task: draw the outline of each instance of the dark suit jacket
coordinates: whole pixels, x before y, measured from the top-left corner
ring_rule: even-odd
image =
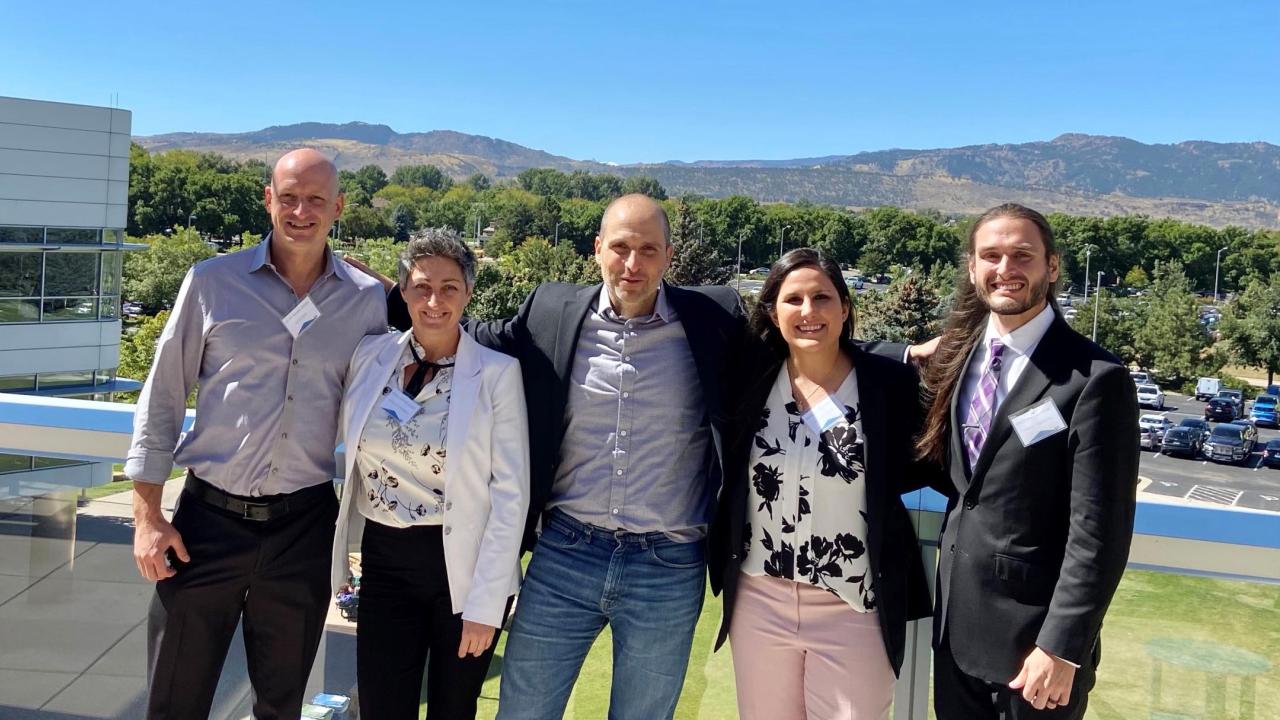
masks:
[[[482,344],[518,358],[521,363],[530,429],[531,469],[530,513],[523,546],[526,551],[533,549],[536,528],[551,492],[556,474],[565,425],[565,414],[574,356],[582,323],[600,295],[601,285],[583,286],[544,282],[530,294],[513,318],[486,322],[469,321],[463,326]],[[708,472],[709,494],[713,498],[722,476],[724,423],[718,379],[726,359],[734,357],[730,345],[739,341],[743,321],[740,296],[730,287],[718,286],[686,288],[666,285],[666,297],[682,323],[700,378],[712,435],[713,458]],[[393,325],[409,320],[400,300],[398,307],[389,302],[389,315]]]
[[[952,486],[940,545],[939,594],[934,631],[935,644],[947,633],[954,658],[965,673],[992,682],[1007,683],[1018,673],[1025,657],[1035,646],[1077,665],[1093,662],[1092,654],[1104,615],[1126,565],[1133,527],[1139,450],[1135,440],[1138,412],[1133,384],[1126,369],[1115,357],[1074,331],[1059,315],[1034,350],[1019,380],[998,408],[982,451],[970,472],[960,434],[965,408],[957,408],[959,389],[953,396],[947,467]],[[1044,398],[1052,398],[1067,428],[1024,448],[1008,418]]]
[[[918,380],[912,367],[845,344],[845,351],[853,358],[863,422],[868,518],[868,553],[877,599],[877,610],[887,654],[896,673],[903,663],[906,621],[929,615],[930,597],[918,542],[900,494],[923,487],[933,469],[920,467],[912,461],[912,442],[919,428]],[[783,360],[756,343],[747,343],[738,370],[730,374],[730,410],[725,481],[711,535],[710,576],[713,592],[723,592],[723,619],[716,647],[724,643],[734,609],[743,551],[743,534],[749,497],[749,465],[753,439],[770,392]]]

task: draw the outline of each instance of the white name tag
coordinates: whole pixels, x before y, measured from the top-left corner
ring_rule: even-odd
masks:
[[[402,424],[407,422],[422,410],[421,406],[401,390],[392,388],[385,396],[381,404],[382,409],[394,417]]]
[[[830,395],[824,395],[823,399],[804,413],[802,417],[810,430],[819,435],[832,427],[845,417],[843,409]]]
[[[1009,416],[1010,421],[1016,433],[1025,448],[1066,429],[1067,426],[1052,398],[1046,398],[1037,403]]]
[[[287,315],[282,318],[282,322],[295,339],[315,320],[320,316],[319,310],[308,295],[293,308]]]

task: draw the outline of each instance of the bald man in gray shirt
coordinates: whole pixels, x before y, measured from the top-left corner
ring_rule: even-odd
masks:
[[[333,163],[315,150],[297,150],[279,159],[264,195],[273,230],[257,247],[203,261],[188,273],[159,342],[153,367],[140,396],[125,474],[134,481],[135,557],[141,575],[157,584],[149,618],[149,718],[207,718],[229,644],[242,617],[255,718],[298,718],[305,686],[320,641],[329,600],[329,557],[338,505],[332,484],[339,407],[353,350],[364,334],[386,332],[386,299],[380,284],[335,258],[326,245],[328,231],[344,206]],[[189,471],[172,524],[160,512],[161,491],[175,464]],[[186,397],[199,385],[195,426],[182,434]]]

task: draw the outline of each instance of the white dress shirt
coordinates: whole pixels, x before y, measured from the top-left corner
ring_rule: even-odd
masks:
[[[973,354],[964,376],[957,405],[957,411],[962,421],[966,416],[982,374],[990,362],[990,340],[998,338],[1004,346],[1001,365],[992,412],[993,417],[1004,399],[1016,384],[1027,364],[1031,355],[1053,322],[1055,315],[1053,308],[1047,304],[1045,308],[1028,322],[1010,333],[1001,335],[995,324],[994,316],[989,316],[986,332]]]

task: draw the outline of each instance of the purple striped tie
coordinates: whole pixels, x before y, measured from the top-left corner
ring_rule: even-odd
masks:
[[[996,391],[1002,362],[1003,343],[998,339],[991,339],[990,344],[990,359],[980,378],[978,387],[971,401],[963,428],[965,445],[970,468],[974,467],[987,438],[995,408]]]

